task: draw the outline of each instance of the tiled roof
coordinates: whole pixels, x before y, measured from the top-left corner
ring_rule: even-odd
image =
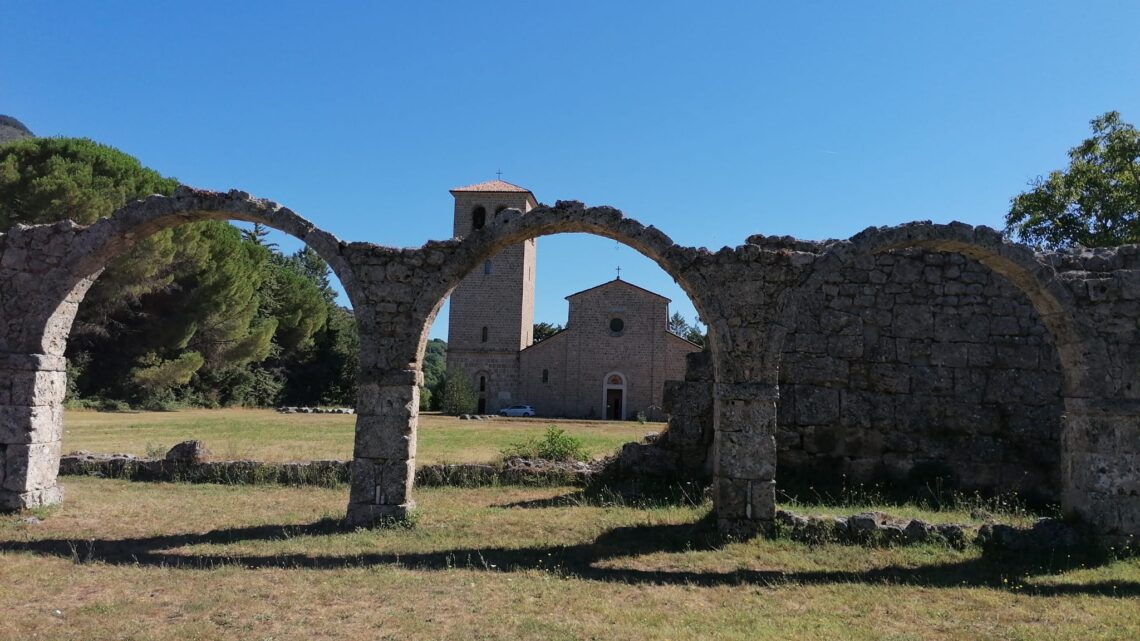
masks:
[[[618,278],[596,286],[571,294],[564,298],[569,299],[603,288],[614,286],[619,284],[629,287],[667,302],[671,302],[670,299],[661,295]]]
[[[451,189],[450,193],[463,192],[480,192],[503,193],[531,193],[529,190],[501,180],[496,179],[472,185]]]

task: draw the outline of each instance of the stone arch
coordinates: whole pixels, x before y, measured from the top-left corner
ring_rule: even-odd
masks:
[[[1097,394],[1092,337],[1082,321],[1078,305],[1049,260],[1041,258],[1029,247],[1009,242],[998,231],[985,227],[974,227],[960,223],[936,224],[919,222],[892,227],[870,228],[845,241],[831,242],[822,246],[802,284],[790,291],[770,330],[766,346],[769,362],[779,365],[786,333],[794,327],[799,305],[805,297],[813,296],[825,282],[841,282],[840,272],[861,257],[874,256],[895,250],[914,249],[959,254],[975,261],[1010,283],[1029,303],[1052,337],[1061,375],[1061,487],[1063,504],[1069,512],[1075,508],[1069,492],[1068,435],[1083,412],[1088,398]]]
[[[59,462],[63,396],[66,386],[64,354],[71,326],[81,301],[107,263],[142,239],[158,231],[186,223],[214,219],[231,219],[260,223],[292,235],[312,247],[340,279],[354,305],[358,322],[365,302],[358,290],[356,276],[341,252],[341,241],[280,205],[237,191],[218,193],[179,186],[172,197],[155,195],[126,205],[112,215],[85,227],[66,221],[50,225],[16,228],[4,236],[2,249],[13,278],[7,279],[0,306],[0,317],[10,329],[0,340],[0,377],[19,392],[4,397],[5,427],[0,434],[0,449],[5,457],[0,463],[0,508],[22,508],[59,502],[61,494],[55,480]]]
[[[961,254],[980,263],[1007,280],[1023,293],[1054,337],[1064,372],[1066,396],[1087,396],[1089,392],[1089,370],[1086,356],[1088,352],[1086,337],[1076,322],[1075,304],[1069,291],[1057,281],[1055,270],[1048,264],[1038,260],[1031,248],[1007,241],[998,231],[983,226],[975,227],[961,223],[937,224],[917,222],[891,227],[868,228],[848,240],[830,244],[815,262],[809,276],[785,298],[768,343],[769,352],[778,359],[784,333],[791,324],[797,310],[797,296],[818,288],[825,280],[860,255],[876,255],[890,251],[913,248]]]
[[[323,259],[341,282],[354,306],[364,302],[359,293],[353,271],[341,251],[341,241],[285,207],[269,200],[256,198],[245,192],[234,190],[224,193],[179,186],[172,197],[154,196],[127,204],[109,217],[98,221],[81,232],[76,239],[80,252],[74,258],[73,274],[80,279],[96,274],[112,259],[140,240],[159,231],[187,223],[208,220],[235,220],[262,224],[294,237],[311,247]]]
[[[552,207],[541,205],[524,214],[516,209],[508,209],[465,238],[425,244],[420,250],[393,250],[391,256],[437,267],[422,282],[409,277],[406,281],[419,283],[408,302],[410,308],[403,319],[411,319],[412,328],[398,342],[384,372],[376,373],[377,389],[371,396],[395,400],[375,410],[387,414],[376,419],[376,427],[364,437],[369,447],[357,449],[357,460],[368,460],[360,477],[369,479],[355,488],[350,511],[350,521],[368,523],[370,514],[397,514],[415,504],[411,499],[410,473],[402,485],[395,479],[414,467],[417,418],[418,383],[422,380],[421,367],[429,331],[447,296],[467,275],[504,248],[542,236],[564,233],[586,233],[619,241],[651,259],[677,282],[709,326],[714,377],[719,370],[722,345],[718,338],[728,326],[726,318],[732,314],[710,279],[712,253],[676,245],[664,232],[625,217],[619,210],[609,207],[585,207],[581,203],[561,201]],[[384,487],[396,487],[401,498],[382,508],[368,497],[391,494]],[[754,417],[734,414],[728,421],[746,421]]]

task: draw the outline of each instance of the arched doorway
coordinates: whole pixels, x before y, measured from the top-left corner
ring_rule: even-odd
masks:
[[[606,420],[624,420],[626,415],[626,380],[623,374],[616,372],[611,372],[605,376],[603,384],[603,399],[604,415]]]

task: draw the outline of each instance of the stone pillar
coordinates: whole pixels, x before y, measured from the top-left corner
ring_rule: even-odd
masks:
[[[777,386],[761,383],[727,383],[716,385],[714,453],[714,503],[719,529],[723,534],[744,538],[768,531],[775,518],[776,418]]]
[[[52,505],[60,502],[63,494],[57,483],[62,431],[62,404],[66,387],[65,361],[63,357],[38,354],[0,353],[0,510],[13,510]]]
[[[415,474],[416,430],[419,402],[418,371],[404,371],[395,376],[382,377],[378,380],[362,381],[358,399],[351,487],[346,522],[352,526],[369,527],[393,520],[402,520],[415,505],[411,492]]]
[[[1140,399],[1066,399],[1063,421],[1062,484],[1062,505],[1067,514],[1077,516],[1089,523],[1096,534],[1112,539],[1125,539],[1129,536],[1140,536]]]

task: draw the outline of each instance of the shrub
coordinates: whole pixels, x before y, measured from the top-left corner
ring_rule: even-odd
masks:
[[[514,443],[503,449],[502,454],[506,457],[516,457],[557,461],[576,461],[585,460],[589,458],[581,439],[568,434],[564,430],[552,425],[547,430],[542,438],[531,438],[519,443]]]

